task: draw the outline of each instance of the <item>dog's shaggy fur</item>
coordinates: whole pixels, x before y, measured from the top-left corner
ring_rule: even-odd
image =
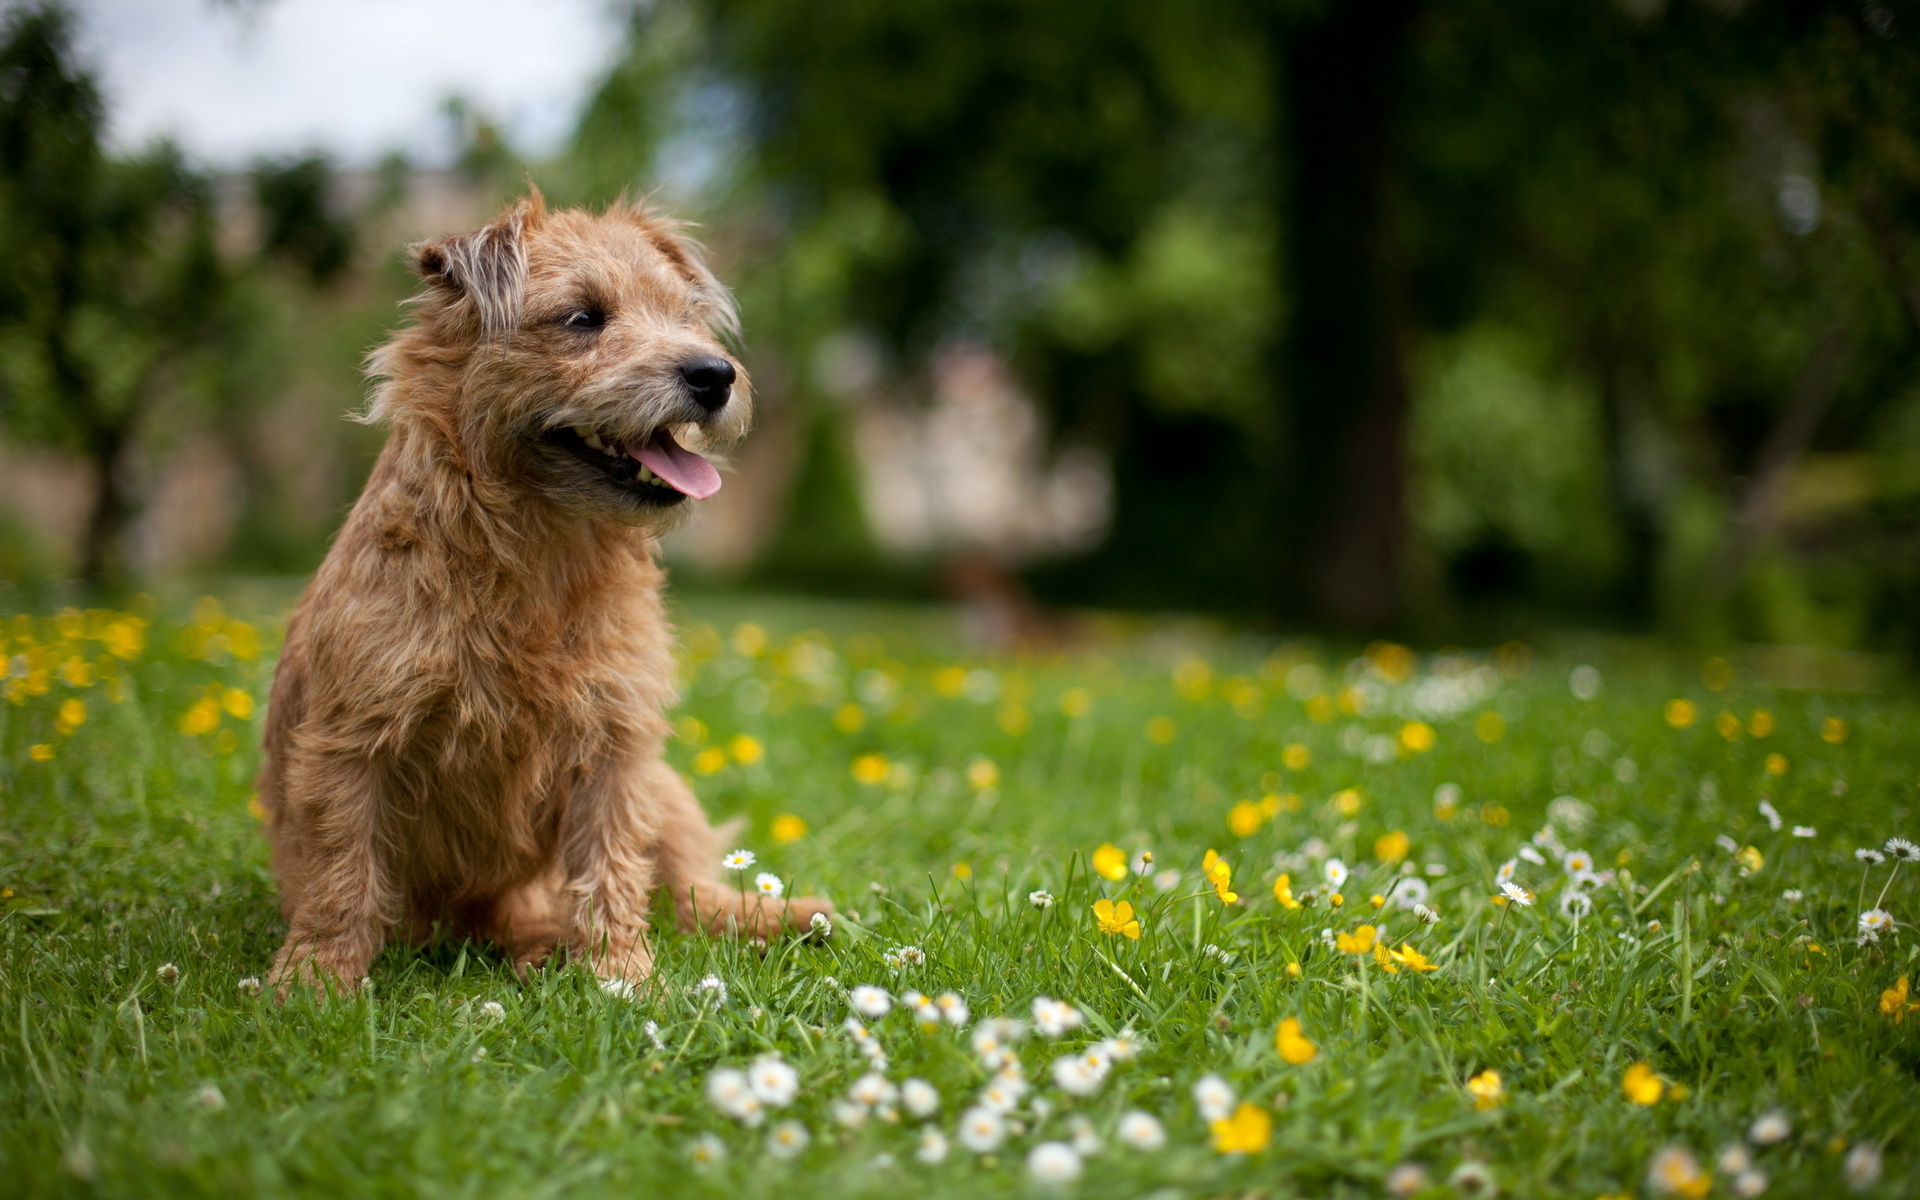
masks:
[[[280,995],[299,982],[353,988],[390,937],[419,941],[439,930],[491,938],[524,966],[562,946],[604,977],[643,981],[652,967],[646,919],[657,892],[668,892],[684,925],[769,936],[831,910],[821,900],[748,897],[717,883],[721,845],[686,783],[661,760],[674,674],[655,543],[688,504],[666,475],[712,480],[685,449],[662,460],[662,446],[720,447],[743,434],[750,418],[746,379],[715,335],[735,328],[730,299],[675,223],[623,203],[602,215],[545,209],[537,192],[479,231],[415,247],[413,265],[425,282],[414,320],[371,357],[378,385],[366,417],[390,425],[390,439],[331,551],[294,612],[272,691],[260,785],[289,932],[272,968]]]

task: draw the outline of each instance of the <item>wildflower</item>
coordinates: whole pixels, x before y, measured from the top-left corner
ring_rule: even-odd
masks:
[[[809,920],[809,930],[821,938],[831,937],[833,929],[831,921],[824,912],[815,912]]]
[[[1517,871],[1518,861],[1514,859],[1509,859],[1502,863],[1496,873],[1496,885],[1504,885],[1512,881]]]
[[[1763,1171],[1750,1167],[1734,1175],[1731,1185],[1733,1194],[1746,1200],[1763,1195],[1769,1186],[1769,1176]]]
[[[949,1145],[945,1136],[937,1130],[929,1128],[922,1131],[914,1157],[921,1163],[931,1165],[944,1161],[949,1151]]]
[[[216,1085],[209,1083],[202,1086],[196,1093],[195,1102],[199,1107],[210,1110],[215,1110],[225,1107],[226,1102],[223,1093]]]
[[[487,1001],[480,1006],[479,1011],[481,1017],[486,1021],[493,1022],[503,1019],[505,1015],[505,1010],[503,1005],[496,1001]],[[257,994],[259,989],[258,980],[252,980],[254,986],[250,994]],[[244,986],[248,981],[242,981],[244,990]]]
[[[1593,906],[1592,898],[1584,891],[1576,889],[1570,889],[1562,894],[1560,901],[1560,911],[1563,917],[1577,921],[1583,919],[1591,913]]]
[[[1768,754],[1765,760],[1765,769],[1768,774],[1777,776],[1785,774],[1789,766],[1788,759],[1782,754],[1776,752]]]
[[[663,1051],[665,1046],[658,1023],[649,1019],[643,1027],[643,1032],[656,1051]]]
[[[1777,1144],[1791,1135],[1791,1126],[1789,1118],[1783,1110],[1776,1108],[1767,1111],[1754,1120],[1748,1131],[1748,1140],[1757,1145],[1763,1146]]]
[[[776,815],[770,827],[770,834],[777,844],[789,844],[804,837],[808,831],[807,821],[793,813]]]
[[[1920,1002],[1910,1002],[1909,976],[1903,974],[1897,981],[1894,987],[1883,991],[1879,1001],[1879,1010],[1881,1014],[1891,1017],[1896,1023],[1901,1023],[1908,1012],[1920,1009]]]
[[[1156,891],[1163,893],[1171,891],[1178,886],[1182,878],[1182,873],[1176,869],[1168,869],[1157,872],[1153,877],[1152,881]]]
[[[724,1115],[749,1125],[758,1124],[763,1114],[763,1104],[754,1093],[748,1077],[741,1071],[730,1068],[721,1068],[710,1074],[707,1083],[707,1092],[710,1103]]]
[[[732,851],[723,858],[723,867],[730,870],[743,871],[752,867],[757,860],[755,854],[750,850],[742,848]]]
[[[883,1075],[876,1072],[869,1072],[854,1082],[849,1089],[847,1099],[869,1110],[891,1105],[898,1099],[898,1088]]]
[[[1797,825],[1793,827],[1792,836],[1796,838],[1809,839],[1817,837],[1817,832],[1815,827]]]
[[[1881,908],[1874,908],[1861,913],[1857,920],[1857,932],[1863,936],[1870,935],[1876,938],[1882,933],[1891,931],[1896,924],[1890,913]]]
[[[1380,862],[1391,865],[1403,861],[1408,855],[1410,848],[1410,839],[1405,832],[1396,830],[1383,835],[1377,839],[1374,845],[1375,856]]]
[[[1012,1048],[1024,1037],[1026,1030],[1023,1023],[1006,1017],[995,1017],[982,1022],[975,1029],[971,1040],[972,1048],[988,1067],[997,1069],[1012,1052]]]
[[[238,980],[237,987],[242,994],[252,997],[260,995],[262,988],[262,981],[257,977],[246,977]],[[496,1002],[487,1002],[494,1007],[499,1007]],[[488,1006],[483,1005],[483,1013]]]
[[[1290,1017],[1281,1020],[1276,1028],[1275,1043],[1276,1049],[1284,1061],[1292,1065],[1303,1065],[1313,1060],[1317,1055],[1317,1049],[1314,1043],[1303,1035],[1301,1023],[1298,1019]]]
[[[1449,1183],[1460,1196],[1473,1198],[1490,1197],[1496,1194],[1497,1187],[1490,1169],[1483,1164],[1472,1160],[1465,1160],[1450,1174]]]
[[[1729,854],[1737,853],[1739,845],[1733,838],[1723,833],[1715,836],[1714,840],[1717,847]]]
[[[688,1152],[689,1157],[695,1167],[701,1169],[716,1165],[726,1157],[726,1149],[724,1144],[715,1134],[707,1133],[697,1138],[689,1145]]]
[[[1854,1191],[1865,1191],[1878,1181],[1882,1173],[1882,1155],[1879,1147],[1863,1142],[1854,1146],[1848,1153],[1844,1162],[1843,1171],[1848,1184]]]
[[[877,785],[885,782],[891,771],[891,766],[885,757],[877,753],[868,753],[854,759],[851,766],[852,777],[858,782],[867,785]]]
[[[1676,1195],[1696,1200],[1707,1195],[1711,1187],[1711,1174],[1703,1169],[1692,1152],[1682,1146],[1670,1145],[1658,1152],[1649,1167],[1648,1186],[1657,1193]]]
[[[709,975],[702,978],[696,986],[696,990],[705,992],[712,997],[712,1002],[717,1006],[724,1005],[728,997],[728,988],[725,982],[715,975]],[[632,993],[630,984],[626,994],[630,998]]]
[[[1130,902],[1123,900],[1116,903],[1104,897],[1094,903],[1093,908],[1097,926],[1102,932],[1111,935],[1123,935],[1137,942],[1141,935],[1141,927]]]
[[[1756,847],[1747,846],[1736,855],[1736,860],[1743,875],[1750,875],[1757,874],[1764,866],[1764,856]]]
[[[1475,1108],[1482,1110],[1489,1110],[1498,1106],[1504,1100],[1505,1092],[1502,1078],[1498,1071],[1488,1068],[1470,1078],[1466,1084],[1467,1091],[1475,1098]]]
[[[1403,942],[1398,950],[1392,952],[1391,956],[1395,963],[1417,972],[1430,972],[1438,970],[1438,964],[1433,963],[1408,943]]]
[[[1330,858],[1322,865],[1323,876],[1328,886],[1336,890],[1342,887],[1349,876],[1348,868],[1340,858]]]
[[[1881,851],[1869,848],[1859,848],[1854,851],[1854,858],[1870,866],[1884,864],[1886,857]]]
[[[1721,1152],[1716,1163],[1717,1171],[1727,1175],[1734,1176],[1752,1168],[1751,1156],[1743,1144],[1736,1142],[1724,1148]]]
[[[1072,1182],[1082,1174],[1083,1166],[1081,1155],[1071,1146],[1057,1141],[1049,1141],[1036,1144],[1027,1156],[1028,1173],[1042,1184],[1061,1185]]]
[[[1250,1103],[1242,1103],[1231,1117],[1213,1121],[1211,1127],[1215,1151],[1224,1154],[1249,1154],[1264,1151],[1271,1141],[1272,1118],[1266,1110]]]
[[[1758,811],[1766,820],[1771,830],[1778,833],[1783,828],[1783,819],[1772,803],[1766,799],[1762,799],[1757,806]]]
[[[1690,700],[1680,698],[1668,701],[1664,711],[1664,719],[1672,728],[1681,729],[1690,727],[1697,718],[1697,706]]]
[[[973,1107],[963,1114],[959,1123],[957,1135],[962,1145],[978,1154],[988,1153],[998,1148],[1006,1137],[1006,1123],[999,1113],[985,1107]]]
[[[1128,873],[1127,858],[1125,852],[1115,845],[1108,843],[1100,846],[1092,855],[1091,864],[1096,873],[1112,881],[1119,881],[1125,879]]]
[[[776,898],[782,896],[784,889],[784,885],[782,881],[777,875],[763,871],[757,875],[755,881],[755,889],[762,895]]]
[[[1535,866],[1544,866],[1546,861],[1539,851],[1531,845],[1522,845],[1517,853],[1520,858]]]
[[[1507,899],[1522,907],[1531,907],[1534,898],[1532,894],[1515,884],[1509,882],[1501,885],[1502,891]]]
[[[1577,876],[1594,870],[1594,860],[1588,852],[1581,850],[1576,850],[1566,854],[1563,860],[1563,867],[1566,873],[1571,876]]]
[[[811,1139],[810,1133],[804,1124],[796,1120],[787,1120],[776,1124],[769,1132],[767,1144],[768,1153],[776,1158],[785,1159],[796,1157],[805,1150]]]
[[[792,1101],[797,1093],[799,1079],[796,1070],[775,1053],[757,1058],[747,1072],[748,1085],[756,1098],[769,1107],[784,1107]]]
[[[1430,895],[1430,888],[1424,880],[1416,876],[1409,876],[1398,879],[1389,892],[1389,897],[1396,908],[1407,910],[1415,910],[1427,901]]]
[[[1341,893],[1335,892],[1328,897],[1330,906],[1336,908],[1342,907],[1344,903],[1344,898]]]
[[[1075,1096],[1089,1096],[1096,1093],[1104,1081],[1111,1067],[1111,1061],[1103,1049],[1097,1046],[1058,1058],[1052,1064],[1052,1073],[1056,1087]]]
[[[1214,888],[1218,897],[1223,904],[1233,904],[1240,898],[1231,889],[1231,866],[1210,847],[1206,853],[1203,863],[1203,875]]]
[[[1920,846],[1905,838],[1892,837],[1885,844],[1885,852],[1899,862],[1913,862],[1920,861]]]
[[[1630,1101],[1636,1105],[1649,1106],[1657,1104],[1666,1090],[1666,1084],[1651,1068],[1649,1064],[1639,1060],[1629,1067],[1623,1080],[1622,1087]]]
[[[38,743],[29,747],[28,756],[31,761],[44,763],[51,761],[55,756],[54,747],[49,743]]]
[[[892,998],[884,989],[871,985],[860,985],[849,991],[849,1003],[855,1012],[871,1020],[878,1020],[886,1016],[892,1006]]]
[[[1035,1027],[1046,1037],[1057,1038],[1080,1026],[1084,1019],[1080,1011],[1069,1003],[1042,996],[1035,999],[1032,1010]]]
[[[1140,1046],[1139,1038],[1131,1028],[1126,1028],[1112,1038],[1105,1039],[1097,1045],[1115,1062],[1125,1062],[1130,1061],[1137,1056]]]
[[[1192,1094],[1198,1111],[1203,1119],[1212,1122],[1225,1120],[1233,1111],[1236,1098],[1233,1088],[1217,1075],[1205,1075],[1193,1085]]]
[[[1298,909],[1301,905],[1292,895],[1290,875],[1282,874],[1275,881],[1273,888],[1273,893],[1277,902],[1287,909]]]
[[[956,1027],[964,1027],[969,1019],[970,1011],[966,1001],[954,992],[942,992],[934,1001],[935,1007],[947,1023]]]
[[[1230,963],[1235,956],[1230,952],[1225,950],[1217,944],[1209,943],[1202,950],[1203,957],[1215,960],[1223,964]]]
[[[1373,948],[1377,931],[1374,925],[1361,925],[1353,934],[1337,933],[1336,942],[1341,952],[1358,955],[1369,954]]]
[[[1029,903],[1036,909],[1044,909],[1049,908],[1055,903],[1055,897],[1049,892],[1045,890],[1036,890],[1028,894]]]
[[[1440,914],[1434,909],[1424,904],[1414,904],[1413,909],[1414,916],[1424,924],[1429,925],[1436,924],[1440,919]]]
[[[940,1101],[938,1091],[926,1081],[918,1078],[909,1078],[900,1085],[900,1096],[903,1107],[914,1117],[923,1118],[930,1116],[939,1109]]]
[[[902,945],[887,951],[883,957],[889,967],[897,971],[910,967],[915,967],[925,964],[925,953],[920,947],[913,945]]]
[[[1229,813],[1228,822],[1230,831],[1239,837],[1247,837],[1257,832],[1267,819],[1256,802],[1242,800],[1235,804]]]
[[[1162,1123],[1150,1114],[1137,1110],[1130,1110],[1123,1115],[1118,1123],[1116,1133],[1121,1140],[1134,1149],[1150,1152],[1162,1149],[1166,1143],[1166,1134]]]
[[[869,1112],[867,1108],[848,1099],[835,1099],[829,1106],[829,1113],[837,1124],[849,1129],[858,1129],[864,1127],[869,1118]]]
[[[1387,1192],[1398,1200],[1404,1200],[1426,1189],[1429,1182],[1428,1174],[1423,1167],[1414,1163],[1400,1163],[1390,1171],[1385,1182]]]
[[[164,984],[171,986],[177,984],[180,977],[180,970],[173,963],[165,963],[156,969],[156,977]]]
[[[930,1031],[938,1027],[940,1020],[937,1008],[932,1000],[917,990],[910,990],[901,996],[901,1003],[913,1013],[914,1022],[925,1030]]]
[[[1017,1067],[1011,1065],[1002,1069],[981,1091],[976,1106],[999,1114],[1005,1114],[1013,1111],[1026,1091],[1026,1082],[1017,1072]]]

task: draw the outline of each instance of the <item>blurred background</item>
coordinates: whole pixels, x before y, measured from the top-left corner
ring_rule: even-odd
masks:
[[[741,301],[761,416],[725,488],[667,548],[681,588],[964,600],[980,637],[999,644],[1070,639],[1074,608],[1201,613],[1248,627],[1487,641],[1567,628],[1920,655],[1920,3],[1849,0],[1103,0],[824,0],[462,0],[81,0],[0,10],[0,603],[29,604],[211,577],[296,579],[316,565],[381,440],[342,416],[361,403],[360,359],[404,315],[406,242],[477,225],[532,178],[558,204],[601,204],[628,192],[692,219]]]

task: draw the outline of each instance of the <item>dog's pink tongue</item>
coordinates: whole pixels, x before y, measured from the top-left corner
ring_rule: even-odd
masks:
[[[664,429],[657,431],[645,445],[627,452],[673,488],[696,500],[706,499],[721,490],[722,482],[717,469],[701,455],[681,446]]]

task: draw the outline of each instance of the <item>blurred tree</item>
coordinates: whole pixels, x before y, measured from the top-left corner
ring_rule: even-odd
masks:
[[[351,264],[354,252],[355,224],[350,217],[335,211],[336,180],[331,161],[323,154],[311,154],[303,157],[259,162],[252,170],[254,198],[261,222],[260,247],[263,254],[292,264],[317,286],[335,282]]]
[[[82,541],[80,573],[93,586],[121,584],[128,577],[124,533],[135,510],[131,455],[164,403],[198,376],[220,370],[223,354],[246,336],[246,316],[233,305],[229,276],[217,252],[212,190],[167,146],[135,159],[115,160],[102,149],[103,115],[97,87],[76,64],[70,16],[57,7],[15,9],[0,34],[0,231],[9,252],[0,262],[0,365],[5,366],[5,431],[16,440],[77,449],[91,464],[94,494]]]

